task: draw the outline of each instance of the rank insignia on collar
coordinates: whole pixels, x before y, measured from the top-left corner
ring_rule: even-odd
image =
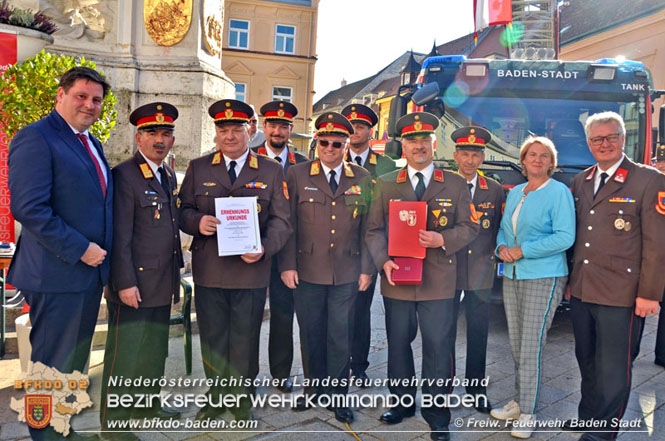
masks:
[[[624,183],[627,176],[628,172],[627,170],[620,168],[619,167],[615,173],[613,180],[619,183]]]
[[[444,175],[443,171],[439,169],[435,169],[434,172],[434,180],[438,182],[444,182]]]
[[[289,151],[288,154],[288,159],[289,163],[294,164],[296,164],[296,158],[294,153]]]
[[[221,163],[222,159],[222,154],[221,152],[217,152],[213,157],[212,161],[212,165],[218,165]]]
[[[261,147],[257,149],[257,154],[266,155],[267,155],[267,149],[265,147]]]
[[[402,169],[398,174],[396,181],[398,183],[402,183],[406,182],[407,178],[407,171],[406,169]]]
[[[258,169],[258,159],[256,156],[252,155],[250,155],[249,160],[249,167],[253,169]]]
[[[140,167],[142,174],[145,179],[150,179],[154,177],[152,171],[147,163],[142,163],[141,162]]]
[[[479,189],[487,190],[488,188],[487,182],[485,178],[479,175],[478,178]]]
[[[370,153],[369,159],[369,163],[372,165],[377,165],[377,155],[373,153]]]
[[[344,168],[345,176],[351,178],[355,176],[351,167],[348,163],[344,163]]]
[[[312,176],[320,174],[320,165],[319,161],[315,161],[311,163],[310,170],[310,176]]]
[[[598,166],[594,165],[589,172],[589,173],[585,179],[587,181],[593,180],[592,179],[593,177],[597,167]]]

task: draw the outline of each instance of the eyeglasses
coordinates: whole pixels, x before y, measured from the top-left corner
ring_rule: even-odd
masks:
[[[602,136],[591,138],[589,140],[592,146],[601,146],[604,142],[606,139],[610,144],[614,144],[618,142],[622,134],[618,133],[614,133],[616,134],[611,134],[606,136]]]
[[[318,140],[319,145],[324,148],[327,147],[332,144],[334,148],[338,149],[344,146],[345,144],[346,143],[342,142],[337,141],[331,142],[327,140]]]

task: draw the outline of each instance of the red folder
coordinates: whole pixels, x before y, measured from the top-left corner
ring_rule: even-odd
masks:
[[[422,277],[423,259],[404,257],[395,257],[394,262],[399,266],[399,270],[393,270],[391,275],[392,277],[392,281],[397,285],[418,285],[422,284]]]
[[[427,203],[424,201],[389,201],[389,224],[388,255],[392,257],[408,257],[424,259],[426,255],[426,249],[419,245],[419,230],[427,230]]]

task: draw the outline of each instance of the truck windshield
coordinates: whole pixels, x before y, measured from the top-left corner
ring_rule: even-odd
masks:
[[[468,123],[488,128],[493,135],[492,143],[486,151],[486,160],[506,160],[519,163],[519,146],[529,135],[546,136],[554,142],[558,152],[558,163],[560,167],[571,166],[577,169],[587,167],[595,162],[587,145],[584,129],[584,123],[589,116],[595,113],[605,111],[615,111],[624,118],[627,132],[625,150],[627,156],[639,162],[643,160],[640,145],[644,145],[644,139],[640,139],[640,134],[644,132],[645,117],[643,98],[634,102],[596,101],[549,98],[536,97],[532,98],[504,96],[496,97],[486,95],[466,97],[457,100],[449,95],[444,97],[446,112],[443,118],[442,139],[448,139],[453,130]],[[439,153],[447,155],[448,149]]]

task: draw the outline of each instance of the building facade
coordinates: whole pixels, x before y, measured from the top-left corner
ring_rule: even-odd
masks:
[[[258,111],[261,105],[275,99],[291,101],[298,109],[291,140],[297,150],[307,152],[309,141],[309,124],[312,119],[312,109],[318,11],[319,0],[226,0],[224,10],[224,27],[222,69],[235,83],[236,98],[254,105]]]

